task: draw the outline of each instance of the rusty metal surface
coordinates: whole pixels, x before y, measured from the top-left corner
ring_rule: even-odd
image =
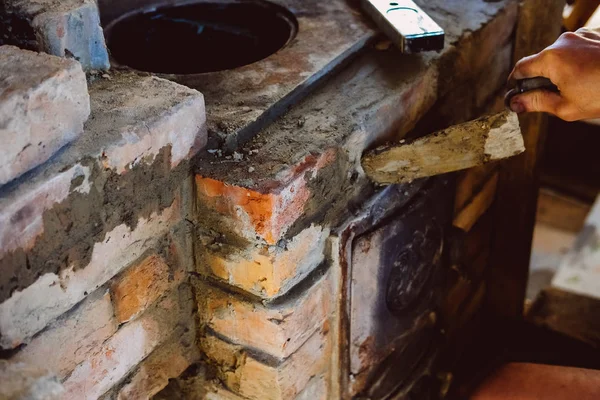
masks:
[[[449,225],[452,208],[452,185],[444,178],[430,181],[418,181],[408,185],[394,186],[382,191],[364,208],[365,213],[341,231],[340,237],[345,238],[340,254],[347,270],[346,311],[349,319],[346,331],[348,345],[343,347],[349,352],[344,356],[345,373],[349,376],[348,388],[351,398],[361,392],[368,398],[377,398],[384,393],[391,394],[401,390],[409,390],[427,369],[440,346],[431,346],[440,332],[435,312],[438,304],[444,275],[442,251],[444,247],[446,229]]]

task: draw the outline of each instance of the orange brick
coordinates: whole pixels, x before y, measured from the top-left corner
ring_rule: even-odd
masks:
[[[278,358],[286,358],[294,352],[321,326],[331,313],[334,300],[331,275],[328,273],[317,281],[299,297],[290,299],[282,304],[273,305],[249,302],[235,295],[227,293],[215,288],[205,288],[199,304],[202,322],[214,331],[238,344],[257,349]]]
[[[328,331],[327,321],[322,329],[312,335],[296,352],[286,359],[279,360],[276,365],[269,365],[265,364],[246,352],[242,347],[228,343],[214,336],[209,335],[201,339],[201,346],[207,357],[217,364],[218,374],[228,389],[246,398],[254,400],[282,400],[293,399],[305,389],[312,394],[316,392],[326,390],[326,386],[311,388],[311,378],[324,373],[329,370],[329,362],[331,358],[332,345]]]
[[[271,182],[255,189],[251,189],[241,186],[231,185],[226,182],[198,175],[196,181],[198,200],[202,206],[214,211],[224,217],[224,221],[228,227],[241,236],[250,240],[255,241],[257,237],[272,245],[276,244],[289,227],[303,214],[305,206],[310,197],[310,190],[307,185],[307,173],[315,176],[318,170],[331,163],[335,157],[335,151],[327,151],[319,157],[308,156],[300,164],[286,172],[286,176],[277,182]]]
[[[164,260],[159,256],[154,254],[143,259],[140,263],[129,268],[111,285],[111,289],[117,320],[121,323],[129,321],[142,312],[151,304],[166,292],[174,283],[175,279],[171,275],[170,270]],[[181,279],[181,273],[176,277]]]
[[[268,299],[282,295],[322,263],[324,257],[325,243],[330,230],[315,226],[311,226],[303,231],[288,242],[285,247],[261,245],[253,246],[243,249],[235,249],[225,252],[212,250],[207,248],[202,256],[202,260],[200,268],[205,267],[208,273],[225,281],[229,284],[240,288],[255,295]]]
[[[63,379],[80,363],[89,355],[98,349],[105,340],[116,332],[118,325],[113,315],[113,309],[109,293],[104,290],[91,295],[72,311],[54,323],[50,327],[39,334],[24,348],[15,355],[11,360],[32,365],[43,365],[57,375],[59,379]]]
[[[137,319],[125,324],[99,348],[77,367],[63,383],[66,391],[65,399],[97,399],[121,381],[127,374],[156,348],[171,336],[177,325],[190,319],[192,314],[191,293],[187,285],[182,285],[177,289],[172,291]]]
[[[154,351],[147,359],[142,362],[137,370],[126,385],[119,391],[118,400],[134,400],[146,398],[151,398],[161,390],[169,383],[169,379],[176,378],[190,366],[194,362],[198,360],[200,356],[199,351],[193,337],[181,337],[179,332],[176,332],[174,338]]]

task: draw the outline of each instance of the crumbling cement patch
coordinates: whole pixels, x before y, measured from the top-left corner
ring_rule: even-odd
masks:
[[[103,168],[96,160],[88,158],[83,162],[92,170],[89,177],[90,187],[89,194],[73,191],[68,198],[45,212],[43,218],[44,229],[31,250],[18,249],[7,253],[0,261],[0,303],[9,298],[14,291],[26,288],[46,273],[54,273],[58,275],[60,271],[73,267],[77,269],[86,266],[90,261],[94,244],[104,241],[107,233],[124,223],[131,229],[135,228],[139,219],[144,218],[171,205],[183,180],[188,176],[189,162],[183,162],[171,171],[171,149],[168,145],[160,151],[151,164],[139,163],[124,174],[118,174],[112,170]],[[24,208],[22,216],[28,212]],[[73,181],[73,187],[79,182]]]

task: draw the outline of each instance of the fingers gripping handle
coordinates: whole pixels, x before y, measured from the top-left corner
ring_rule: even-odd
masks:
[[[556,93],[560,93],[560,91],[556,85],[549,79],[544,77],[535,77],[533,78],[528,78],[517,81],[516,87],[508,91],[505,97],[505,103],[506,107],[510,109],[510,104],[513,97],[517,95],[531,91],[538,90],[544,90]]]

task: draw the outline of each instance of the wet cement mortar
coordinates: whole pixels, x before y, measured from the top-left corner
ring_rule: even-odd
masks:
[[[186,162],[181,162],[176,168],[171,169],[171,149],[169,145],[161,149],[152,163],[148,164],[142,161],[122,176],[111,170],[106,170],[92,157],[81,163],[91,168],[90,182],[91,188],[88,194],[73,191],[64,201],[43,213],[43,233],[36,239],[34,247],[30,250],[19,249],[6,253],[0,261],[0,302],[6,301],[15,291],[28,287],[41,276],[47,273],[59,274],[63,270],[72,267],[76,270],[87,266],[90,262],[94,245],[104,241],[106,234],[121,224],[126,224],[131,230],[135,229],[140,218],[148,218],[152,213],[159,212],[172,204],[179,187],[188,175],[190,165]],[[72,180],[72,189],[82,182],[80,177]],[[23,209],[21,213],[28,213],[27,209]]]

